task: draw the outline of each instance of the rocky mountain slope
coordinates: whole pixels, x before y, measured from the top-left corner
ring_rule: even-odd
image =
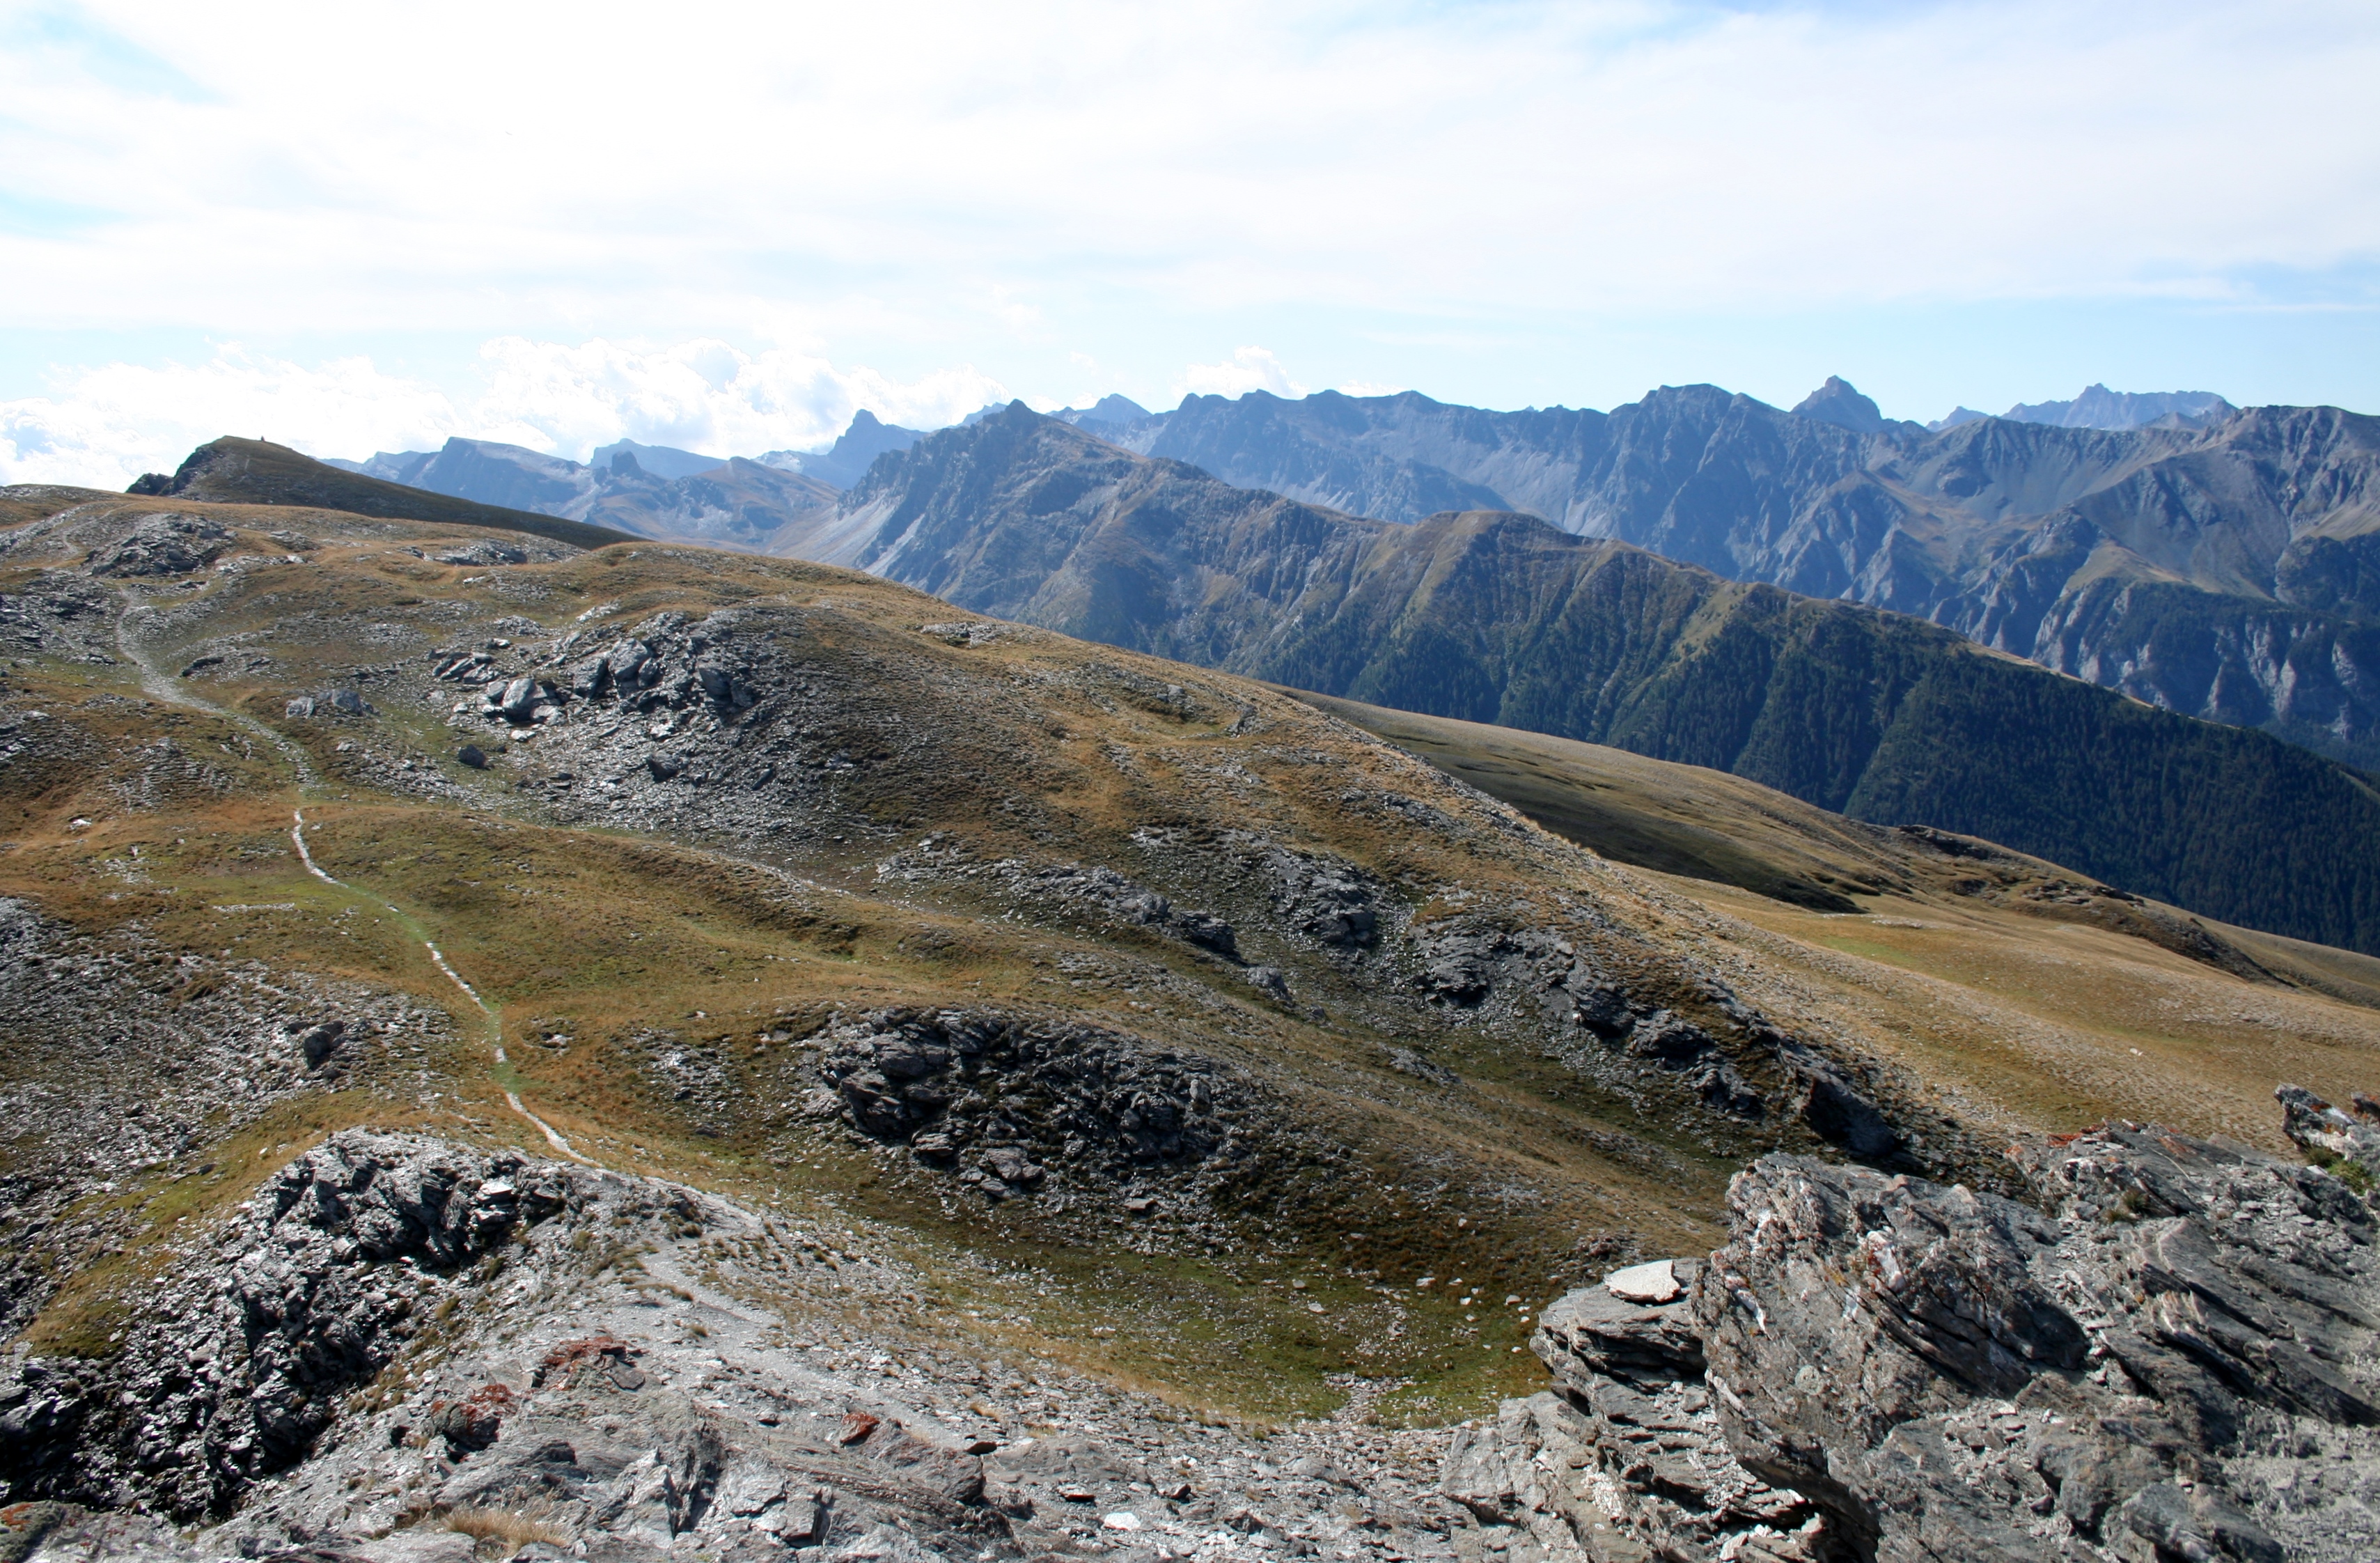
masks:
[[[804,556],[865,568],[983,613],[1377,704],[1583,739],[1742,775],[1821,807],[1883,824],[1919,824],[1984,836],[2210,916],[2316,941],[2380,951],[2380,801],[2362,775],[2262,734],[2182,719],[1989,652],[1922,620],[1730,582],[1619,543],[1585,540],[1511,513],[1453,513],[1399,527],[1228,485],[1181,463],[1138,457],[1018,406],[972,428],[941,432],[880,461],[832,516],[789,545]]]
[[[2180,1130],[2285,1145],[2257,1105],[2277,1077],[2346,1099],[2380,1049],[2380,1010],[2179,952],[2126,928],[1974,907],[2058,934],[2075,984],[2037,989],[2031,966],[1952,983],[1840,934],[1919,898],[1870,893],[1808,937],[1591,854],[1398,749],[1264,686],[977,615],[850,570],[632,541],[588,552],[542,537],[279,506],[12,489],[0,555],[0,1024],[14,1136],[0,1145],[0,1280],[15,1338],[0,1385],[0,1538],[20,1556],[534,1557],[1049,1556],[1533,1558],[1512,1527],[1425,1493],[1449,1423],[1537,1386],[1525,1341],[1540,1304],[1619,1264],[1718,1244],[1729,1175],[1774,1153],[2021,1192],[2002,1145],[2150,1092]]]
[[[2115,429],[2107,397],[2019,410],[2046,420],[1972,419],[1935,431],[1884,421],[1854,390],[1815,396],[1794,414],[1704,385],[1662,388],[1609,413],[1555,409],[1503,413],[1439,404],[1419,395],[1203,397],[1113,434],[1136,452],[1190,462],[1228,482],[1364,515],[1412,521],[1440,510],[1524,510],[1582,535],[1623,541],[1732,579],[1863,602],[1929,618],[1999,648],[2182,713],[2273,730],[2363,763],[2374,760],[2380,590],[2367,555],[2379,522],[2380,423],[2334,408],[2196,408],[2204,416]]]

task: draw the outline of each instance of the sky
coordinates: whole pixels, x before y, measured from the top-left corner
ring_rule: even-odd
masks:
[[[620,6],[0,1],[0,481],[118,485],[227,432],[346,458],[489,437],[574,458],[619,437],[728,455],[820,446],[861,409],[929,427],[1013,396],[1047,409],[1118,391],[1157,409],[1199,394],[1417,391],[1475,406],[1615,406],[1659,385],[1713,382],[1784,406],[1840,373],[1900,418],[2069,397],[2088,384],[2380,409],[2380,6],[2317,0],[1946,4],[1321,3]]]

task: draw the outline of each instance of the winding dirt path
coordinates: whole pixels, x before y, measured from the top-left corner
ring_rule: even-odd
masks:
[[[333,876],[313,859],[305,834],[307,824],[302,804],[293,810],[292,840],[300,862],[315,878],[386,911],[423,948],[432,965],[472,1002],[486,1022],[493,1063],[489,1075],[513,1112],[538,1130],[555,1151],[587,1166],[601,1165],[576,1150],[563,1135],[525,1105],[507,1076],[513,1074],[502,1040],[501,1008],[476,990],[446,959],[421,919],[372,892]],[[236,724],[266,740],[292,763],[300,798],[323,784],[304,749],[258,718],[208,702],[152,664],[131,621],[158,614],[151,604],[132,604],[118,617],[115,638],[118,648],[139,671],[142,690],[162,702],[200,711]]]

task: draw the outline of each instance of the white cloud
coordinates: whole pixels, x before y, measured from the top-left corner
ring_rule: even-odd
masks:
[[[680,8],[663,28],[629,6],[419,3],[395,27],[380,10],[272,0],[97,0],[79,10],[0,2],[2,323],[55,328],[178,325],[217,331],[447,329],[686,336],[777,324],[791,341],[832,320],[868,317],[910,342],[1069,330],[1061,311],[1085,297],[1219,310],[1327,304],[1396,315],[1815,307],[1885,299],[2254,294],[2276,268],[2331,268],[2380,257],[2380,155],[2368,84],[2380,74],[2380,12],[2363,0],[2024,0],[1848,6],[1662,5],[1651,0],[1361,8],[1339,0],[1215,0],[1209,5],[730,5]],[[127,69],[128,47],[170,67]]]
[[[1223,363],[1187,366],[1175,391],[1235,397],[1256,389],[1287,397],[1303,397],[1306,388],[1293,382],[1273,353],[1263,347],[1248,346],[1236,348],[1231,360]]]
[[[571,345],[505,336],[482,348],[477,385],[460,397],[421,381],[384,373],[360,357],[310,367],[227,347],[203,364],[145,367],[120,363],[63,374],[50,395],[0,403],[0,482],[55,482],[115,489],[144,470],[171,471],[194,446],[225,433],[265,437],[317,456],[365,457],[378,450],[434,448],[451,435],[498,440],[582,459],[592,446],[624,437],[730,456],[813,446],[832,439],[863,406],[892,422],[937,428],[1007,394],[998,383],[968,367],[938,372],[905,384],[867,368],[840,369],[825,360],[778,349],[751,355],[711,338],[649,350],[597,340]]]
[[[968,367],[938,371],[905,385],[868,368],[840,370],[826,360],[780,348],[750,355],[717,339],[692,339],[663,349],[642,350],[597,340],[573,347],[507,336],[481,349],[490,386],[479,406],[481,420],[511,419],[536,430],[543,447],[574,456],[620,437],[726,455],[813,446],[834,438],[863,406],[892,423],[930,428],[950,424],[988,403],[1010,399],[1002,384]]]
[[[441,442],[463,422],[453,404],[437,389],[382,375],[367,360],[342,360],[309,369],[226,347],[203,364],[152,367],[118,363],[74,373],[49,396],[0,403],[0,482],[117,487],[145,470],[171,471],[194,446],[225,433],[265,437],[311,451],[370,454],[374,440],[390,442],[382,448]]]

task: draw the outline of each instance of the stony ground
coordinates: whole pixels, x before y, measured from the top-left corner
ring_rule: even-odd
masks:
[[[870,1310],[929,1284],[850,1225],[789,1226],[693,1190],[419,1139],[347,1131],[282,1170],[128,1326],[131,1343],[107,1363],[74,1368],[18,1353],[0,1380],[0,1451],[47,1455],[6,1518],[18,1557],[232,1557],[310,1546],[373,1561],[511,1556],[528,1541],[605,1558],[776,1557],[795,1545],[840,1558],[941,1555],[1399,1558],[1478,1555],[1484,1543],[1467,1511],[1434,1492],[1445,1433],[1367,1426],[1359,1396],[1340,1418],[1256,1437],[1044,1361],[977,1357],[913,1330],[869,1330]],[[111,1517],[88,1506],[143,1508],[198,1530]]]

